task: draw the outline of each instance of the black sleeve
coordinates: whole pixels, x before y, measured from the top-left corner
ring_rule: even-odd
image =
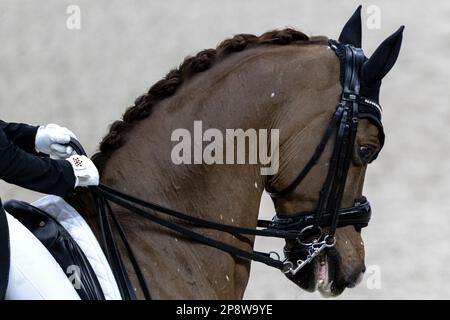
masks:
[[[36,134],[38,127],[25,124],[15,123],[7,123],[1,120],[0,121],[0,128],[4,133],[8,139],[25,151],[29,153],[36,154],[35,145],[35,140]]]
[[[71,164],[65,160],[53,160],[49,158],[40,157],[26,152],[12,142],[0,127],[0,178],[9,183],[13,184],[35,191],[48,194],[52,194],[60,196],[65,196],[69,192],[74,189],[75,181],[75,176]]]

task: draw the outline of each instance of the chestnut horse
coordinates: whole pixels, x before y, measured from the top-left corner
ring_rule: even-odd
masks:
[[[186,59],[178,68],[171,71],[128,109],[121,120],[114,123],[100,145],[100,152],[93,157],[100,170],[102,183],[128,194],[201,218],[230,225],[254,228],[257,222],[261,196],[265,189],[280,190],[290,184],[312,155],[339,102],[342,91],[340,63],[325,37],[309,37],[298,31],[287,29],[265,33],[260,36],[241,34],[224,41],[215,49],[208,49]],[[242,299],[249,278],[250,262],[227,253],[186,239],[169,230],[115,206],[113,210],[121,223],[140,264],[153,297],[159,299]],[[171,136],[175,129],[184,128],[191,131],[196,120],[202,120],[204,129],[215,128],[223,132],[228,128],[257,129],[279,129],[279,171],[270,177],[260,175],[261,164],[174,164],[171,159],[173,144]],[[337,229],[335,246],[320,255],[310,264],[290,279],[306,290],[319,289],[323,294],[338,295],[347,287],[354,286],[365,270],[364,247],[360,231],[351,225]],[[349,169],[342,201],[342,207],[350,207],[361,197],[367,164],[380,148],[377,126],[364,119],[359,122],[352,161]],[[302,183],[286,196],[273,199],[277,213],[288,215],[315,210],[320,190],[327,175],[334,139],[330,139],[323,154]],[[360,77],[364,86],[378,97],[381,80],[392,67],[397,57],[401,41],[401,32],[397,32],[381,44],[369,61],[374,66]],[[99,227],[91,197],[85,191],[78,191],[71,201],[99,236]],[[200,233],[248,251],[253,249],[254,237],[235,237],[231,234],[191,227]],[[360,48],[361,21],[353,16],[344,29],[341,38]],[[130,263],[125,262],[133,284],[137,283]]]

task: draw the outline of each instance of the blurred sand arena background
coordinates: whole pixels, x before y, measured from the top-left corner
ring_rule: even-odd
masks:
[[[363,230],[366,247],[366,263],[371,271],[380,270],[381,288],[374,289],[367,285],[369,274],[358,287],[346,291],[339,299],[415,299],[450,299],[449,239],[450,217],[450,168],[449,155],[450,93],[449,89],[450,67],[450,2],[444,0],[427,3],[420,1],[321,1],[255,0],[249,1],[167,0],[163,1],[59,0],[0,0],[0,119],[38,124],[53,122],[64,125],[75,131],[89,153],[93,153],[109,124],[120,117],[126,107],[186,56],[215,45],[237,33],[261,33],[276,28],[293,27],[311,35],[325,35],[336,38],[342,27],[360,2],[366,10],[369,5],[378,5],[381,10],[381,30],[363,29],[363,47],[369,56],[378,44],[402,24],[406,25],[402,50],[398,63],[384,81],[381,94],[387,142],[381,155],[368,171],[364,191],[372,203],[374,212],[370,227]],[[296,287],[279,272],[254,262],[246,299],[318,299],[321,295],[307,293]],[[82,30],[67,30],[66,25],[66,7],[73,3],[81,8]],[[2,182],[0,187],[1,197],[34,200],[41,195],[10,186]],[[282,242],[257,240],[256,249],[281,249]],[[273,207],[267,196],[262,199],[261,214],[266,218],[272,217]]]

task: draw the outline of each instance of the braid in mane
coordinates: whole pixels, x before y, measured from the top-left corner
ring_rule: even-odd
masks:
[[[276,30],[264,33],[260,37],[249,34],[239,34],[230,39],[225,40],[218,45],[216,49],[207,49],[200,52],[196,55],[192,57],[187,57],[179,67],[170,71],[164,78],[153,85],[146,94],[142,95],[135,100],[134,105],[128,108],[123,115],[121,120],[115,121],[110,127],[109,133],[102,140],[99,147],[99,152],[93,155],[92,159],[101,172],[106,162],[114,151],[124,144],[124,135],[132,126],[136,122],[149,116],[154,105],[160,101],[175,94],[177,90],[183,83],[191,78],[195,75],[211,68],[214,64],[235,52],[260,45],[268,44],[275,45],[287,45],[292,43],[319,44],[326,44],[328,40],[324,37],[314,37],[310,38],[302,32],[288,28],[283,30]]]

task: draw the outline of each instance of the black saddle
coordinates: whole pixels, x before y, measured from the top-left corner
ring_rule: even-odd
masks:
[[[18,220],[29,230],[34,234],[47,249],[58,263],[66,274],[70,276],[79,270],[79,274],[77,280],[78,285],[74,286],[81,299],[86,300],[106,300],[96,275],[86,256],[76,242],[61,224],[55,219],[47,213],[25,202],[14,200],[10,200],[3,204],[6,211]],[[74,270],[73,266],[77,267]]]

